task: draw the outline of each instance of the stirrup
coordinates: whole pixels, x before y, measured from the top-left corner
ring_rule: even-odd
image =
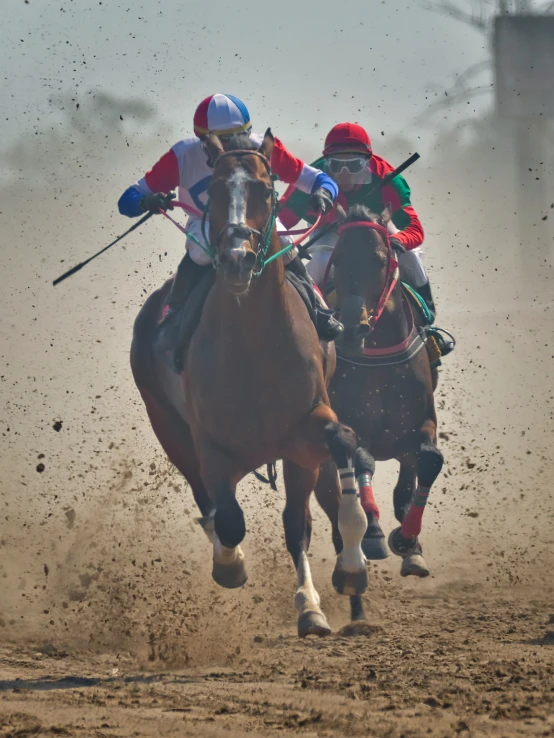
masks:
[[[456,339],[450,332],[445,329],[433,325],[427,327],[427,331],[437,342],[441,354],[441,358],[452,352],[456,346]]]

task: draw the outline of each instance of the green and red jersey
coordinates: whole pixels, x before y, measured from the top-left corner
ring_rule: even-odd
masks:
[[[355,205],[366,205],[373,213],[380,214],[389,203],[392,210],[392,221],[399,230],[395,236],[408,251],[423,244],[424,232],[418,216],[411,204],[409,187],[403,176],[397,176],[383,187],[379,185],[394,168],[382,158],[373,154],[369,165],[372,176],[372,184],[362,185],[349,192],[340,191],[334,209],[323,219],[322,223],[330,223],[336,219],[336,204],[338,203],[346,210]],[[291,228],[303,219],[311,223],[315,222],[317,215],[310,207],[310,196],[290,185],[280,201],[279,218],[287,228]],[[323,156],[311,166],[321,169],[325,165]]]

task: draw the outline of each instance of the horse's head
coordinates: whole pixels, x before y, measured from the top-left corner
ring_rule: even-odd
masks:
[[[358,356],[364,348],[364,340],[373,329],[389,281],[392,255],[386,229],[391,216],[389,208],[386,208],[380,216],[376,216],[363,206],[355,206],[349,210],[346,217],[339,227],[339,237],[333,253],[334,277],[337,300],[340,310],[339,320],[344,324],[344,332],[337,342],[343,355]]]
[[[226,141],[225,150],[220,140],[211,133],[204,143],[214,164],[214,174],[209,188],[210,206],[210,240],[217,254],[217,266],[223,273],[229,289],[236,294],[245,294],[250,285],[255,268],[260,268],[272,235],[276,210],[276,196],[270,173],[270,164],[274,143],[273,136],[268,128],[259,151],[251,140],[243,136]]]

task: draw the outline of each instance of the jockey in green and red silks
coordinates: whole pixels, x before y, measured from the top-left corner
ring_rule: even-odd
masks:
[[[178,142],[137,182],[125,190],[118,203],[120,214],[135,218],[148,210],[159,214],[160,208],[171,209],[172,190],[177,190],[178,200],[203,214],[208,201],[208,189],[213,174],[212,163],[203,142],[209,133],[214,133],[220,138],[223,148],[238,135],[242,135],[261,146],[264,134],[253,133],[249,113],[244,103],[233,95],[217,93],[203,100],[198,106],[194,116],[194,136]],[[305,163],[291,154],[279,139],[275,138],[270,165],[273,176],[305,194],[312,209],[323,214],[330,212],[338,193],[338,187],[331,175]],[[204,266],[211,266],[211,258],[194,240],[203,240],[200,216],[190,216],[185,229],[194,238],[185,240],[186,257],[181,263],[169,303],[171,310],[181,307],[179,295],[185,293],[184,285],[189,286],[197,281]],[[318,329],[322,338],[333,340],[342,330],[342,326],[330,315],[318,314]],[[284,256],[285,264],[302,279],[309,290],[313,291],[312,283],[295,249]],[[292,237],[282,236],[283,247],[292,242]],[[277,218],[277,231],[285,231],[283,224]]]
[[[337,219],[336,210],[340,204],[346,211],[354,205],[363,205],[378,216],[389,204],[392,212],[392,218],[389,224],[390,241],[398,256],[401,279],[415,289],[424,300],[434,320],[436,310],[427,274],[421,260],[421,248],[424,238],[424,232],[419,218],[411,203],[410,187],[402,176],[397,176],[391,181],[379,187],[386,176],[394,171],[394,167],[373,152],[370,137],[363,127],[354,123],[342,123],[335,126],[326,137],[322,157],[311,165],[320,168],[334,179],[340,190],[334,208],[325,217],[320,226],[321,231]],[[290,229],[301,219],[314,223],[316,215],[304,193],[290,187],[281,200],[279,216],[285,226]],[[320,237],[309,250],[311,258],[306,268],[317,285],[322,285],[330,255],[338,239],[337,230],[331,230]],[[435,335],[443,357],[454,347],[441,335]]]

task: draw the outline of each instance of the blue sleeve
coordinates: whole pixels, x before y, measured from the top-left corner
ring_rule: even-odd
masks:
[[[333,201],[335,201],[338,195],[338,187],[335,181],[328,175],[321,171],[317,176],[312,187],[311,195],[319,188],[324,188],[328,190],[332,196]]]
[[[133,186],[130,186],[123,194],[118,202],[119,213],[128,217],[136,217],[144,213],[140,206],[140,202],[145,195]]]

